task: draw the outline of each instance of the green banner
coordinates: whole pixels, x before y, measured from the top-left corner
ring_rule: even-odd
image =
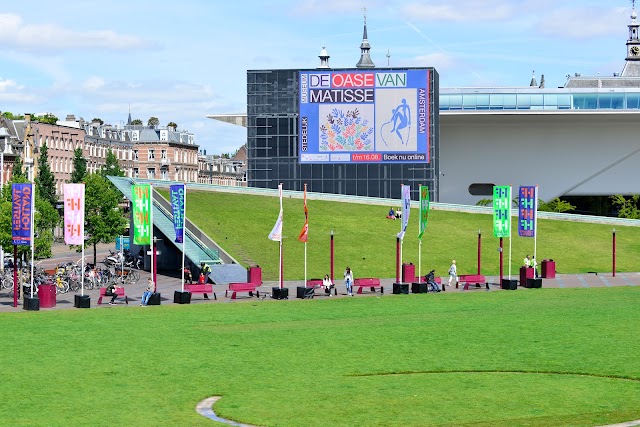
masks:
[[[134,235],[134,239],[133,243],[137,245],[150,245],[151,241],[151,224],[150,220],[151,210],[151,186],[148,184],[143,184],[141,185],[132,185],[132,203],[133,213]]]
[[[420,212],[419,229],[419,233],[418,238],[421,239],[426,229],[427,225],[430,207],[429,190],[428,186],[421,185],[419,188],[420,200]]]
[[[493,231],[495,237],[510,237],[511,233],[511,186],[493,186]]]

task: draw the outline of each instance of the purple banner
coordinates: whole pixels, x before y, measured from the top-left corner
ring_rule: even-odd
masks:
[[[33,189],[32,184],[27,183],[21,184],[12,184],[12,245],[31,245],[31,224]]]
[[[175,242],[179,243],[183,243],[184,223],[185,211],[184,213],[185,205],[185,186],[182,184],[170,186],[170,199],[172,207],[173,219],[176,237]]]
[[[537,222],[538,190],[537,186],[520,186],[519,188],[518,217],[518,233],[520,237],[535,237],[536,235]]]

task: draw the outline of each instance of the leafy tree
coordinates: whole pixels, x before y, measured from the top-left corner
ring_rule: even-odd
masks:
[[[174,122],[169,122],[167,125],[167,127],[174,127],[172,128],[177,129],[178,125]]]
[[[94,118],[92,119],[92,123],[95,122],[99,122],[101,126],[103,123],[104,125],[104,121],[102,119],[98,118]]]
[[[568,212],[572,211],[576,209],[576,207],[568,202],[564,201],[559,198],[556,198],[547,202],[539,200],[538,205],[538,211],[557,212],[557,213]]]
[[[618,217],[623,218],[636,219],[640,219],[640,209],[638,209],[638,202],[640,198],[640,194],[633,195],[628,199],[623,196],[619,194],[617,195],[611,196],[612,202],[613,205],[618,207]]]
[[[85,241],[85,246],[93,246],[93,259],[94,265],[97,261],[97,252],[96,245],[99,243],[112,243],[116,237],[123,233],[127,223],[119,206],[121,199],[121,195],[108,180],[100,174],[90,174],[86,176],[85,185],[85,233],[88,237]]]
[[[159,119],[156,117],[153,116],[149,118],[148,122],[148,126],[158,126],[160,123]]]
[[[9,112],[4,112],[3,111],[2,116],[10,120],[23,120],[25,116],[21,115],[14,115],[13,113]]]
[[[36,208],[34,223],[35,236],[34,240],[35,258],[46,258],[52,255],[51,249],[53,242],[53,229],[59,223],[60,219],[58,212],[49,202],[41,197],[36,187],[35,209]],[[0,200],[0,244],[5,248],[10,248],[12,245],[12,208],[11,195],[13,183],[22,183],[27,182],[25,177],[13,176],[12,180],[4,186]],[[21,245],[18,248],[18,254],[26,256],[30,254],[30,247]]]
[[[117,158],[109,147],[106,157],[105,164],[101,169],[100,173],[103,177],[110,176],[121,176],[119,177],[125,176],[124,172],[121,169]]]
[[[55,208],[58,201],[58,198],[56,194],[55,180],[48,161],[48,147],[44,144],[40,149],[40,154],[38,160],[38,175],[35,180],[38,191],[42,198],[47,201]]]
[[[12,179],[15,179],[17,183],[26,182],[27,182],[27,177],[24,171],[23,163],[22,162],[22,158],[18,155],[15,160],[13,169],[12,174]]]
[[[132,119],[131,125],[143,125],[143,123],[141,119],[134,119],[133,121]]]
[[[74,150],[73,168],[70,181],[72,183],[79,183],[83,182],[87,172],[87,162],[83,155],[83,151],[80,147]]]
[[[490,198],[480,199],[476,204],[476,206],[492,206],[493,200]]]
[[[58,119],[59,118],[52,114],[47,114],[43,116],[36,116],[34,117],[34,121],[38,121],[38,122],[42,123],[53,124],[52,125],[57,123]]]

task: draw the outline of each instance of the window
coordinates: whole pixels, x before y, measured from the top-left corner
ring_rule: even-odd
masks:
[[[147,173],[148,178],[151,179],[155,179],[155,168],[148,168]]]
[[[139,168],[133,168],[133,176],[134,178],[138,178],[139,176]]]
[[[138,154],[138,150],[133,150],[133,160],[138,161],[139,159]]]
[[[148,159],[151,160],[155,160],[155,150],[153,149],[149,149],[148,152]]]
[[[179,161],[179,154],[178,149],[174,149],[174,161]]]
[[[167,160],[167,150],[163,149],[161,152],[161,159],[163,160]]]

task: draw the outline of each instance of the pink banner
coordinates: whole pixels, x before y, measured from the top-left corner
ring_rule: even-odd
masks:
[[[64,238],[66,244],[75,245],[83,245],[84,239],[85,189],[85,184],[64,184],[63,193],[64,191]]]

